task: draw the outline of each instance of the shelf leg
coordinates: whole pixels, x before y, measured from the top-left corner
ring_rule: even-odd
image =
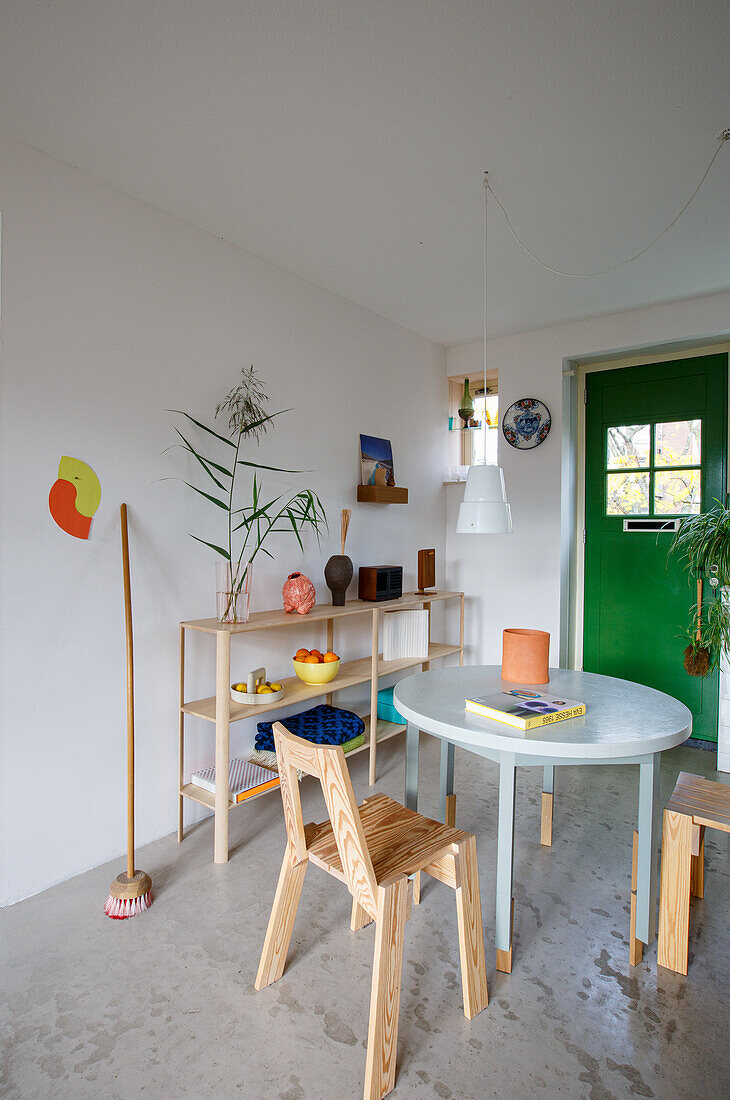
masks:
[[[328,619],[326,623],[326,646],[328,652],[334,651],[334,619]],[[325,695],[325,701],[327,705],[331,706],[333,701],[333,693],[331,692]]]
[[[459,644],[460,648],[459,659],[459,666],[463,666],[464,652],[464,594],[462,593],[460,597],[460,621]]]
[[[377,726],[378,663],[379,651],[379,614],[378,609],[374,608],[372,614],[372,657],[371,672],[370,729],[369,772],[369,782],[370,786],[374,785],[376,778]]]
[[[431,603],[424,601],[423,605],[423,609],[427,611],[428,617],[428,646],[430,650],[431,634]],[[430,661],[426,661],[421,665],[422,671],[430,671]]]
[[[179,629],[179,757],[178,780],[178,844],[183,840],[184,818],[184,799],[181,792],[184,782],[184,721],[185,717],[182,707],[184,703],[185,663],[185,631],[182,624]]]
[[[229,743],[230,732],[230,632],[222,629],[217,631],[216,662],[216,740],[215,763],[216,768],[215,797],[214,858],[216,864],[228,862]]]

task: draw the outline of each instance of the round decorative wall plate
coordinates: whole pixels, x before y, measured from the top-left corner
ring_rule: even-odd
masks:
[[[508,443],[516,449],[529,449],[539,446],[546,438],[551,428],[551,415],[546,405],[536,398],[528,397],[514,402],[508,409],[503,418],[502,425],[503,434]]]

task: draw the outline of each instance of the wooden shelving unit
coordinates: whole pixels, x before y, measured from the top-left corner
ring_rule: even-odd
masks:
[[[294,704],[307,704],[323,695],[329,704],[337,691],[370,681],[370,714],[365,717],[365,740],[362,746],[348,754],[348,758],[364,751],[369,751],[369,778],[371,786],[376,780],[377,745],[402,732],[406,726],[377,719],[376,736],[372,737],[372,716],[377,714],[378,678],[418,666],[428,670],[432,661],[451,655],[459,655],[459,664],[463,663],[464,597],[462,592],[436,591],[405,594],[399,599],[377,603],[351,599],[342,607],[318,604],[304,617],[288,614],[280,610],[254,613],[245,624],[228,624],[209,619],[181,622],[180,631],[178,841],[183,839],[183,808],[186,797],[215,812],[214,857],[217,864],[228,860],[228,811],[235,806],[248,804],[269,791],[237,803],[230,799],[228,787],[228,769],[231,722],[254,716],[258,718]],[[343,662],[336,678],[329,685],[306,685],[295,676],[282,681],[285,691],[283,698],[271,707],[245,705],[232,700],[230,695],[231,673],[231,636],[262,630],[303,626],[317,621],[326,625],[326,649],[334,650],[334,628],[337,620],[364,614],[371,615],[371,656]],[[427,660],[405,659],[385,662],[379,651],[379,618],[382,611],[423,607],[430,611],[432,603],[452,599],[460,600],[459,644],[430,642]],[[186,717],[196,717],[215,725],[216,794],[211,793],[185,780],[184,745]],[[185,639],[187,630],[216,636],[216,694],[208,698],[190,701],[185,700]]]

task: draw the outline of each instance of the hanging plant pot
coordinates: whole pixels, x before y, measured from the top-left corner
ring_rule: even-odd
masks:
[[[668,553],[677,556],[697,585],[697,599],[690,609],[690,622],[687,629],[688,645],[684,652],[684,669],[691,675],[704,675],[717,669],[722,659],[730,656],[730,610],[725,591],[730,582],[730,509],[717,501],[709,510],[682,518]],[[703,578],[707,579],[709,590],[704,589],[704,600],[701,582]]]

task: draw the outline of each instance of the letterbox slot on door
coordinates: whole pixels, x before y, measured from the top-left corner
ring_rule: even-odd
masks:
[[[664,520],[658,519],[624,519],[623,524],[623,532],[651,532],[655,533],[676,532],[679,527],[679,519]]]

